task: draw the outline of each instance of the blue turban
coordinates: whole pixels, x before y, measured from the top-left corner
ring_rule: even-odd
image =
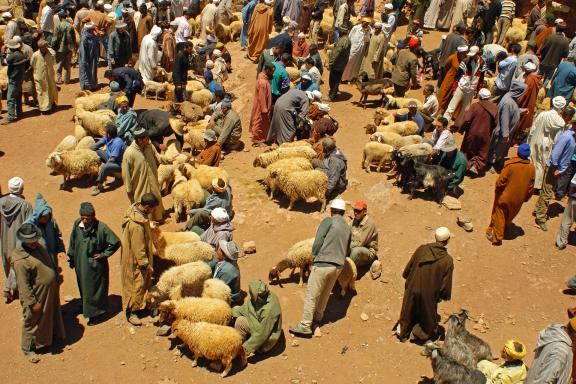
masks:
[[[232,104],[230,99],[226,98],[222,101],[221,106],[221,107],[230,108],[231,108]]]
[[[518,157],[522,158],[523,159],[528,159],[528,158],[530,155],[531,150],[530,149],[530,145],[525,143],[519,145],[517,153]]]
[[[204,72],[204,78],[207,80],[212,81],[213,79],[213,75],[211,71],[208,70]]]

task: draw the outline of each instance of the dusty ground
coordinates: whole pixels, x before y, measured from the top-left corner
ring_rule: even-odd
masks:
[[[544,233],[534,227],[531,212],[535,199],[527,203],[516,220],[512,238],[496,249],[483,236],[489,220],[496,175],[490,174],[480,179],[463,181],[462,212],[473,217],[474,233],[466,233],[456,225],[457,212],[440,208],[433,202],[421,199],[410,201],[382,174],[366,174],[360,167],[363,146],[367,139],[362,127],[371,120],[372,109],[363,110],[351,102],[360,96],[351,86],[342,86],[348,100],[332,103],[332,113],[342,126],[335,138],[348,159],[350,186],[343,197],[350,202],[362,198],[368,202],[370,214],[380,227],[380,256],[384,266],[383,277],[373,282],[367,275],[357,282],[357,294],[340,301],[331,301],[320,338],[294,340],[289,336],[285,347],[275,355],[254,360],[242,371],[234,370],[227,383],[415,383],[431,375],[430,362],[420,355],[421,347],[409,343],[400,344],[390,331],[398,316],[403,290],[402,269],[417,246],[433,240],[433,229],[440,225],[449,227],[456,235],[448,247],[455,260],[453,301],[440,304],[439,311],[442,316],[466,307],[476,319],[482,316],[485,323],[481,336],[490,342],[496,354],[505,340],[512,337],[523,340],[532,351],[539,330],[550,323],[564,321],[566,308],[576,305],[574,297],[561,294],[565,279],[573,274],[574,238],[567,250],[558,253],[553,245],[561,211],[558,205],[553,206],[549,232]],[[73,315],[74,301],[63,306],[68,335],[66,346],[47,352],[39,365],[30,365],[19,352],[20,304],[0,305],[0,381],[7,383],[158,383],[203,383],[221,378],[204,368],[193,368],[187,358],[177,358],[167,349],[169,341],[154,336],[155,328],[150,324],[135,330],[126,324],[120,309],[119,252],[111,258],[111,306],[113,310],[108,321],[88,328],[84,319]],[[60,111],[47,117],[27,112],[26,118],[16,124],[0,127],[0,149],[6,153],[0,160],[0,180],[4,189],[8,178],[18,174],[26,180],[25,196],[31,201],[41,191],[51,205],[66,240],[81,201],[92,201],[99,217],[120,235],[120,221],[129,204],[122,187],[95,197],[90,197],[91,185],[80,180],[71,192],[59,191],[60,177],[51,176],[44,163],[46,156],[64,136],[71,133],[74,95],[80,87],[75,83],[63,88],[60,94]],[[264,172],[251,166],[252,160],[259,151],[252,150],[227,156],[223,165],[232,176],[237,214],[235,238],[239,243],[255,239],[259,252],[239,260],[243,289],[253,277],[266,279],[268,271],[294,242],[311,237],[323,215],[317,212],[319,205],[298,204],[293,212],[286,211],[286,202],[269,201],[258,181]],[[255,77],[254,66],[243,59],[236,43],[231,46],[235,71],[228,85],[241,99],[234,103],[242,116],[246,142]],[[271,288],[281,299],[285,329],[300,318],[305,290],[292,282]],[[62,262],[65,280],[61,288],[61,297],[78,297],[74,273]],[[137,98],[137,108],[156,108],[163,103]],[[439,34],[426,35],[425,48],[430,49],[438,45]],[[361,312],[369,315],[367,322],[360,319]],[[422,98],[420,90],[409,93]]]

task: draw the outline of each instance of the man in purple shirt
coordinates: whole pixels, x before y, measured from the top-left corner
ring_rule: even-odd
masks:
[[[95,196],[104,191],[104,184],[108,176],[114,176],[116,173],[120,177],[122,170],[121,166],[123,154],[126,148],[126,146],[123,140],[117,136],[117,128],[113,123],[109,123],[106,127],[106,135],[91,147],[92,150],[96,151],[102,162],[96,182],[98,182],[91,195]],[[104,144],[106,147],[105,151],[100,149]]]

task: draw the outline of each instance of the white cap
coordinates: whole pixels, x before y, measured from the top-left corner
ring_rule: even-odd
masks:
[[[381,22],[378,22],[374,23],[374,28],[380,28],[380,30],[383,26],[383,23]]]
[[[176,20],[172,20],[170,23],[171,26],[179,26],[179,22]]]
[[[305,38],[305,34],[301,32],[296,36],[299,38]]]
[[[221,1],[219,0],[212,0],[213,5],[214,4],[217,4]]]
[[[217,49],[214,49],[213,52],[213,56],[218,58],[222,56],[222,54],[221,50]]]
[[[207,60],[205,66],[206,64],[206,68],[210,69],[213,68],[215,64],[214,63],[212,60]]]
[[[448,36],[444,34],[441,36],[442,40],[445,40],[447,37]]]
[[[331,209],[335,209],[343,211],[347,210],[346,209],[346,204],[344,200],[338,198],[331,201],[330,207]]]
[[[313,91],[312,92],[312,96],[313,94],[315,98],[320,100],[321,98],[322,100],[322,93],[320,91],[316,90],[315,90]]]
[[[104,5],[104,0],[98,0],[97,3],[97,5]]]
[[[318,109],[321,111],[325,112],[329,112],[330,110],[330,106],[328,104],[324,103],[317,103]]]
[[[487,88],[483,88],[479,90],[478,95],[481,100],[483,100],[487,99],[491,97],[491,93]]]
[[[283,16],[282,20],[283,24],[290,24],[291,22],[291,20],[289,16]]]
[[[305,79],[310,81],[312,80],[309,74],[304,74],[303,76],[302,74],[302,79]]]
[[[13,38],[13,40],[19,43],[22,43],[22,39],[19,35],[15,35]]]
[[[449,240],[451,237],[451,233],[449,229],[445,227],[440,227],[436,229],[435,233],[435,237],[436,241],[441,242]]]
[[[536,71],[537,67],[536,64],[530,61],[527,61],[523,66],[524,70],[530,72],[532,72]]]
[[[223,208],[219,207],[214,209],[213,209],[210,214],[213,219],[220,223],[223,222],[230,220],[227,211]]]
[[[387,10],[393,10],[393,5],[390,3],[388,3],[384,5],[384,8]]]
[[[566,105],[566,100],[565,98],[561,96],[557,96],[552,99],[552,103],[555,108],[560,109],[564,108]]]
[[[264,0],[264,3],[267,5],[271,5],[272,4],[272,0]]]
[[[90,30],[95,28],[96,26],[96,24],[92,22],[89,22],[85,24],[84,27],[85,30]]]
[[[2,13],[2,18],[7,18],[11,19],[12,18],[12,14],[9,12],[6,12]]]
[[[8,188],[10,193],[15,194],[20,194],[22,191],[24,184],[24,182],[22,178],[16,176],[16,177],[11,178],[8,182]]]
[[[314,96],[312,92],[310,91],[305,91],[305,92],[307,96],[310,100],[314,100],[315,97]]]
[[[467,55],[469,56],[473,56],[477,55],[480,51],[479,47],[477,46],[472,46],[469,50]]]
[[[468,52],[468,46],[466,45],[462,45],[457,47],[457,51],[462,53],[467,52]]]
[[[559,18],[555,20],[555,24],[559,24],[564,23],[564,20],[560,18]]]
[[[111,4],[104,4],[104,10],[108,12],[112,11],[112,7],[113,8]]]

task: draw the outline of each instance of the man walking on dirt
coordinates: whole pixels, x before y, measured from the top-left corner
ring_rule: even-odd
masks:
[[[312,336],[312,327],[313,320],[317,325],[321,322],[333,287],[344,265],[346,258],[350,252],[351,236],[350,227],[343,218],[346,208],[346,202],[341,199],[334,199],[331,204],[331,217],[325,218],[321,223],[316,233],[312,249],[313,263],[305,297],[302,319],[298,324],[289,327],[289,332],[299,336]]]

